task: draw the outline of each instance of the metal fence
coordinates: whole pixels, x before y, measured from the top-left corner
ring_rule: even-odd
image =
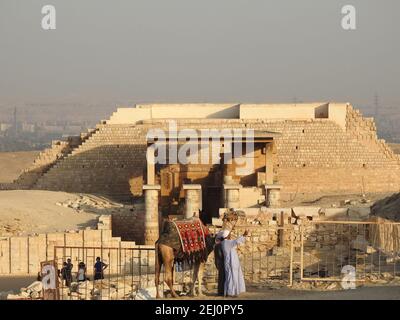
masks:
[[[311,230],[307,231],[307,227],[301,227],[300,260],[300,281],[342,281],[345,275],[352,271],[355,281],[364,281],[395,278],[400,275],[400,267],[399,262],[400,258],[399,233],[400,223],[393,223],[346,221],[326,221],[322,222],[309,222]]]
[[[238,247],[238,253],[247,286],[260,286],[278,282],[282,285],[290,285],[295,281],[343,281],[344,271],[354,270],[355,281],[366,281],[400,277],[400,223],[341,221],[309,221],[306,225],[288,225],[284,227],[262,228],[251,226],[250,235],[244,244]],[[138,248],[72,247],[55,247],[54,255],[58,270],[62,270],[64,262],[70,259],[73,265],[70,285],[64,278],[59,289],[61,299],[135,299],[142,289],[155,288],[155,248],[150,246],[139,246]],[[178,294],[187,295],[192,284],[193,270],[187,265],[176,265],[174,275],[174,288]],[[209,293],[216,293],[217,283],[217,270],[214,263],[214,254],[211,253],[207,262],[203,277],[203,283]],[[98,256],[108,266],[100,279],[94,280],[94,265]],[[88,281],[77,282],[78,263],[84,263]],[[163,276],[164,272],[162,268],[160,279],[162,292],[168,293]],[[243,231],[238,227],[233,236],[239,236]],[[281,239],[287,239],[284,244]]]
[[[67,247],[54,247],[54,253],[55,261],[60,274],[60,299],[110,300],[117,299],[133,299],[140,289],[154,286],[155,254],[155,249],[150,247],[127,248],[89,247]],[[102,273],[97,273],[97,279],[95,279],[95,265],[97,256],[106,267]],[[81,268],[85,268],[86,272],[86,281],[79,281],[78,276],[78,270],[82,262]],[[63,271],[63,265],[69,258],[74,266],[67,273]]]
[[[249,229],[250,233],[244,244],[239,246],[237,249],[246,285],[251,286],[258,286],[270,283],[274,281],[278,281],[284,284],[289,284],[291,280],[291,258],[293,255],[292,249],[289,242],[287,245],[279,245],[279,234],[284,232],[290,235],[289,239],[294,239],[292,226],[268,228],[262,228],[252,225],[239,228],[233,231],[233,238],[236,238],[243,234],[244,229]],[[213,289],[212,283],[217,283],[217,272],[214,263],[213,253],[209,258],[207,262],[205,274],[205,282]]]
[[[81,247],[60,246],[54,248],[55,261],[60,274],[60,299],[69,299],[73,300],[80,299],[88,300],[96,299],[103,300],[126,299],[135,299],[140,289],[149,288],[154,288],[155,278],[155,248],[148,246],[135,248]],[[278,247],[274,241],[259,241],[267,235],[253,227],[250,236],[244,245],[239,247],[238,252],[246,284],[250,286],[263,284],[278,280],[289,283],[291,263],[289,258],[290,248]],[[178,294],[185,295],[189,293],[193,277],[193,268],[186,264],[182,265],[176,265],[174,271],[174,288]],[[214,261],[214,254],[211,253],[207,262],[203,276],[203,284],[210,294],[216,292],[218,276]],[[99,280],[94,280],[95,273],[94,266],[97,257],[108,266]],[[70,258],[73,265],[69,282],[63,275],[62,271],[63,265]],[[80,262],[85,264],[87,281],[78,282],[78,270]],[[168,296],[168,288],[164,283],[164,268],[162,268],[160,278],[161,288]]]

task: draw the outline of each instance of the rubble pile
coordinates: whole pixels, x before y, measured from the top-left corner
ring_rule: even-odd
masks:
[[[17,294],[12,293],[14,292],[9,292],[6,296],[7,301],[8,300],[31,300],[40,299],[42,294],[43,286],[42,282],[40,281],[36,281],[32,283],[32,284],[25,288],[21,288],[20,292]],[[1,301],[1,296],[0,299]]]
[[[56,205],[68,208],[74,209],[77,213],[84,212],[100,214],[103,214],[105,209],[110,213],[117,213],[121,211],[125,211],[127,206],[118,203],[112,202],[102,197],[96,196],[80,194],[76,199],[72,200],[68,200],[64,202],[57,202]]]

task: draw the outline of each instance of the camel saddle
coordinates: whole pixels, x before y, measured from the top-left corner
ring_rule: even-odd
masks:
[[[205,261],[207,257],[206,238],[209,234],[208,229],[203,224],[199,218],[194,217],[190,219],[170,221],[166,221],[162,232],[158,241],[158,243],[170,246],[174,249],[175,259],[179,262],[187,261],[187,262],[191,263],[195,261]]]

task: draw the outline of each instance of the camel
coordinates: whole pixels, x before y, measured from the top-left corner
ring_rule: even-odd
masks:
[[[174,268],[177,257],[182,250],[180,239],[175,227],[171,221],[165,221],[164,230],[155,244],[155,276],[156,298],[160,298],[159,289],[161,268],[163,264],[165,268],[165,281],[170,290],[172,297],[176,298],[178,296],[173,287],[174,281]],[[198,283],[198,296],[202,296],[202,281],[205,264],[210,253],[213,251],[215,243],[215,236],[210,234],[205,239],[206,247],[203,259],[195,259],[193,262],[193,275],[189,293],[191,296],[195,296],[195,284]],[[243,211],[236,211],[231,209],[225,213],[223,219],[223,229],[232,230],[238,219],[245,214]]]

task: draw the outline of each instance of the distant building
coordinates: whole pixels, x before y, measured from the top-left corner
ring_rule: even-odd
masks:
[[[0,131],[3,132],[4,132],[12,128],[12,124],[6,123],[0,123]]]
[[[27,123],[22,123],[21,128],[23,132],[34,133],[36,131],[36,127],[35,124]]]
[[[51,125],[45,125],[42,127],[42,131],[43,130],[50,133],[60,133],[64,132],[64,128],[63,126]]]

